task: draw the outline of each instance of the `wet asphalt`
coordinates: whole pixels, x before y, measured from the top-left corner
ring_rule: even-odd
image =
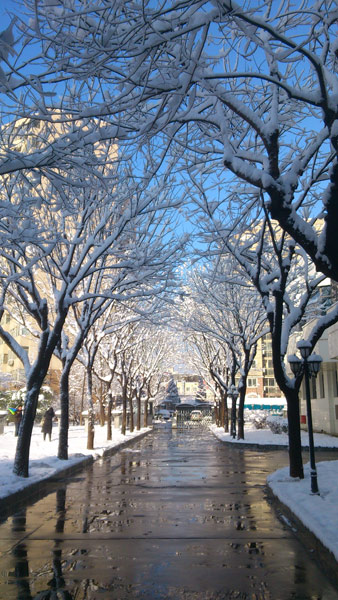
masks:
[[[232,448],[221,443],[209,431],[196,427],[181,431],[167,429],[156,431],[139,441],[132,447],[106,459],[100,460],[80,474],[58,484],[49,484],[48,494],[32,504],[19,510],[0,525],[0,600],[67,600],[134,599],[207,600],[226,599],[249,600],[338,600],[338,589],[325,576],[317,565],[315,551],[303,546],[286,523],[278,517],[275,505],[268,499],[265,481],[268,473],[288,463],[287,452]]]

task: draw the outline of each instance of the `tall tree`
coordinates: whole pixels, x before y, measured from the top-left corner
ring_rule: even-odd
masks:
[[[165,400],[175,405],[180,403],[180,398],[178,390],[177,385],[173,377],[171,377],[167,386],[166,391],[166,395]]]
[[[273,365],[276,381],[286,398],[288,409],[290,476],[295,477],[303,477],[300,432],[299,397],[298,397],[301,378],[292,379],[286,374],[285,361],[290,333],[296,329],[301,321],[313,312],[311,303],[319,283],[324,279],[324,275],[316,275],[314,267],[302,248],[278,227],[277,223],[271,221],[263,205],[263,211],[257,218],[254,225],[247,229],[245,219],[233,230],[233,224],[227,228],[223,227],[222,220],[218,221],[215,216],[210,218],[213,224],[208,233],[215,253],[230,252],[255,286],[260,296],[272,338]],[[335,323],[338,318],[338,307],[328,313],[315,319],[309,338],[312,348],[329,325]]]
[[[267,319],[262,306],[261,300],[254,286],[236,266],[236,263],[231,256],[223,256],[203,266],[199,271],[194,273],[190,287],[194,299],[195,309],[188,320],[188,327],[228,347],[233,358],[233,362],[238,370],[237,383],[239,393],[238,426],[238,435],[239,439],[244,439],[244,406],[247,384],[247,378],[256,354],[258,340],[268,332]],[[230,386],[236,384],[232,377],[227,388],[227,392],[231,391]],[[232,409],[232,420],[236,419],[235,411]]]
[[[16,178],[14,187],[5,189],[7,194],[11,193],[16,206],[22,208],[21,220],[7,217],[7,234],[11,236],[11,245],[2,247],[0,253],[3,267],[1,317],[5,311],[12,313],[14,304],[31,316],[38,328],[39,349],[35,361],[31,366],[26,350],[0,325],[0,335],[22,362],[25,368],[27,381],[27,395],[24,414],[14,467],[15,474],[28,476],[29,446],[39,391],[48,369],[51,357],[63,340],[62,333],[70,308],[77,307],[82,339],[94,319],[103,313],[113,299],[120,302],[142,297],[149,298],[173,293],[176,286],[174,271],[182,254],[185,242],[171,232],[173,211],[170,215],[171,199],[166,200],[161,187],[146,189],[149,181],[140,183],[127,177],[128,173],[123,167],[123,183],[119,183],[120,174],[117,165],[113,177],[108,166],[104,165],[105,172],[97,168],[100,178],[91,170],[92,178],[82,164],[67,175],[60,169],[60,180],[44,180],[40,186],[41,197],[45,199],[37,212],[34,203],[20,202],[21,181]],[[65,374],[72,361],[67,343],[58,352],[63,361]],[[66,408],[61,430],[66,434],[68,420]],[[79,336],[73,350],[80,347],[81,341]],[[31,219],[27,222],[27,205]]]
[[[242,204],[256,202],[263,190],[268,212],[308,253],[318,270],[338,281],[338,243],[334,225],[337,220],[338,149],[337,120],[337,80],[336,7],[334,0],[306,0],[296,7],[293,0],[269,1],[253,5],[246,0],[234,4],[232,0],[216,0],[208,4],[193,0],[182,3],[175,0],[160,6],[151,2],[101,1],[86,7],[74,0],[62,4],[62,10],[27,0],[34,16],[25,37],[42,41],[45,60],[45,77],[37,78],[44,89],[56,67],[73,81],[72,99],[78,98],[73,115],[83,112],[84,98],[90,94],[92,106],[85,111],[87,115],[109,117],[121,139],[129,134],[148,140],[151,136],[161,139],[162,152],[157,153],[159,165],[173,142],[191,172],[202,171],[223,180],[222,199],[231,204],[241,191]]]

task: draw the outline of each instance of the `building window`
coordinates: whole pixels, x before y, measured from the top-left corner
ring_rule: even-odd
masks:
[[[269,378],[264,377],[263,380],[263,385],[267,387],[275,387],[276,385],[275,379],[271,377]]]
[[[320,373],[319,376],[319,386],[320,398],[324,398],[325,396],[324,376],[323,374],[324,373]]]
[[[338,421],[338,405],[335,405],[335,416]]]
[[[338,375],[337,366],[333,374],[333,394],[336,398],[338,395]]]
[[[315,377],[311,377],[310,380],[310,397],[313,399],[317,399],[317,394],[316,379]]]
[[[257,387],[257,379],[255,378],[248,378],[247,382],[247,386],[250,387]]]

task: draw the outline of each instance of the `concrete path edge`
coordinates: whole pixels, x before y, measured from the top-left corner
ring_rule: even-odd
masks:
[[[338,577],[337,562],[334,555],[297,517],[288,506],[281,502],[277,496],[273,492],[268,483],[266,488],[268,501],[273,505],[278,517],[292,532],[302,544],[333,584],[338,590]],[[282,445],[263,445],[243,442],[239,444],[229,441],[221,440],[218,436],[214,434],[217,439],[223,444],[239,449],[245,447],[245,449],[263,450],[280,450],[289,447]],[[335,450],[331,448],[320,447],[316,447],[316,450]]]
[[[334,586],[338,589],[338,565],[334,555],[321,541],[313,532],[309,530],[299,518],[292,512],[290,508],[281,501],[273,492],[268,483],[266,489],[268,502],[272,505],[280,521],[291,530],[294,536],[301,542],[303,546]]]

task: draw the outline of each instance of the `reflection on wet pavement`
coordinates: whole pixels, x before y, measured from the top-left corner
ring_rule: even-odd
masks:
[[[77,600],[124,599],[212,600],[223,599],[258,600],[338,600],[338,591],[319,570],[308,552],[277,517],[273,508],[265,498],[265,480],[268,473],[287,463],[288,458],[285,450],[266,453],[224,446],[207,431],[172,432],[161,430],[139,441],[133,448],[96,463],[80,475],[64,482],[39,501],[19,511],[0,526],[0,599],[38,600],[53,599]]]

